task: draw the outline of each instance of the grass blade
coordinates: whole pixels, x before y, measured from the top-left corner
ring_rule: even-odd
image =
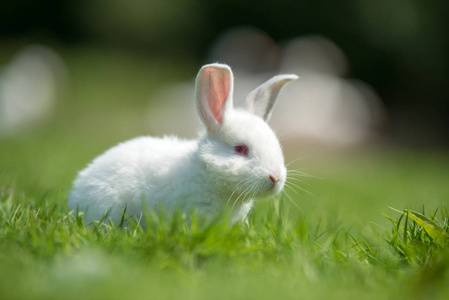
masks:
[[[406,214],[422,227],[432,239],[436,240],[438,244],[442,247],[446,246],[449,240],[449,233],[445,232],[443,228],[434,221],[422,214],[415,211],[406,210]]]

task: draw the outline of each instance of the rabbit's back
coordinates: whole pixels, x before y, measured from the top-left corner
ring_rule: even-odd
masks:
[[[74,184],[74,188],[69,196],[68,203],[69,209],[84,211],[89,219],[99,220],[107,212],[107,216],[116,223],[120,218],[126,206],[126,215],[139,216],[142,210],[142,205],[153,206],[161,204],[169,207],[174,205],[176,201],[174,193],[184,183],[179,182],[180,174],[184,171],[192,172],[192,154],[197,150],[197,141],[191,140],[184,140],[169,136],[164,138],[146,137],[139,137],[120,144],[110,149],[98,157],[86,168],[80,172]]]

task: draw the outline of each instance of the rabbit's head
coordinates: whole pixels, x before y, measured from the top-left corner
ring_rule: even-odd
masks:
[[[204,162],[212,180],[217,180],[216,185],[242,198],[263,197],[274,195],[282,191],[286,178],[286,171],[282,149],[276,136],[267,123],[279,92],[283,85],[297,78],[297,75],[279,75],[272,78],[249,93],[242,108],[233,108],[233,77],[231,69],[227,65],[219,64],[210,64],[202,67],[196,79],[196,103],[198,112],[205,128],[204,134],[200,137],[199,146],[200,159]]]

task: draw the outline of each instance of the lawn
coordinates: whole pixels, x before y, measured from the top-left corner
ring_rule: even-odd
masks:
[[[300,144],[288,146],[286,162],[304,156],[289,167],[314,175],[301,178],[300,188],[285,189],[289,195],[258,202],[247,224],[230,225],[225,215],[213,220],[206,220],[194,215],[159,216],[146,214],[148,228],[144,230],[137,226],[121,228],[98,225],[87,227],[65,205],[66,197],[76,173],[94,157],[118,142],[143,134],[152,134],[157,131],[146,127],[145,111],[152,92],[158,86],[192,78],[197,69],[186,63],[150,60],[102,49],[80,49],[61,51],[70,71],[71,85],[58,103],[50,120],[21,134],[0,139],[0,299],[222,299],[446,299],[449,292],[449,253],[444,232],[436,237],[393,208],[400,210],[411,209],[432,218],[447,232],[449,197],[449,154],[441,150],[413,150],[384,145],[356,150],[306,151]]]

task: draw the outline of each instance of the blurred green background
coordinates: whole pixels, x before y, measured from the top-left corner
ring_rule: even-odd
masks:
[[[389,0],[374,1],[363,0],[319,1],[209,1],[198,0],[188,1],[144,1],[132,0],[127,2],[98,0],[90,1],[58,0],[35,1],[25,0],[2,0],[0,16],[1,62],[5,63],[22,44],[36,42],[54,46],[67,61],[82,57],[78,51],[93,48],[107,57],[111,49],[121,52],[124,57],[115,57],[110,59],[130,59],[148,61],[164,58],[171,62],[183,74],[167,76],[167,80],[175,80],[177,76],[189,79],[202,63],[207,63],[206,58],[212,42],[221,34],[230,28],[243,25],[252,26],[265,32],[276,41],[281,42],[299,36],[314,34],[324,35],[337,44],[347,56],[350,64],[350,71],[347,76],[357,78],[371,84],[380,95],[389,113],[388,136],[397,142],[422,146],[448,144],[449,104],[449,64],[448,9],[444,0],[425,1]],[[147,84],[157,84],[154,79],[147,77]],[[70,65],[70,72],[74,66]]]
[[[34,196],[49,193],[67,194],[77,171],[81,169],[94,157],[118,142],[144,134],[183,134],[180,130],[167,131],[163,124],[177,123],[178,129],[183,126],[179,113],[182,108],[166,109],[161,120],[149,116],[163,105],[159,92],[165,89],[165,93],[182,82],[193,89],[194,78],[200,66],[217,58],[238,70],[238,60],[226,62],[227,49],[239,53],[230,46],[221,50],[222,56],[214,56],[218,41],[231,30],[245,28],[261,34],[277,49],[281,49],[292,40],[305,37],[319,37],[331,46],[340,50],[330,54],[343,53],[344,71],[338,74],[340,80],[364,82],[375,93],[383,118],[376,126],[374,137],[359,141],[346,147],[339,147],[339,141],[317,144],[301,138],[285,141],[287,162],[303,156],[294,166],[323,179],[307,179],[312,197],[306,194],[297,201],[306,210],[316,202],[352,213],[359,222],[368,216],[373,220],[382,219],[380,212],[388,207],[412,205],[418,209],[423,204],[428,204],[433,208],[447,201],[449,121],[449,61],[448,10],[445,1],[369,1],[365,0],[321,1],[184,1],[137,1],[98,0],[86,1],[62,0],[49,1],[2,0],[0,14],[0,101],[0,117],[6,118],[9,107],[16,103],[18,114],[33,106],[33,95],[46,95],[50,104],[40,114],[29,112],[30,117],[17,125],[3,125],[0,137],[0,186],[3,190],[14,189]],[[47,77],[48,91],[32,90],[27,94],[22,84],[38,84]],[[309,78],[299,68],[297,89],[301,90]],[[267,71],[274,73],[282,71],[281,62],[275,59]],[[39,62],[48,63],[47,76],[28,70],[39,70]],[[193,110],[193,92],[182,94],[183,99]],[[264,66],[269,61],[255,52],[254,60]],[[27,69],[25,52],[38,60],[29,59],[33,68]],[[185,117],[196,121],[197,115],[188,113]],[[37,50],[29,50],[30,45],[39,45]],[[315,54],[313,46],[308,55]]]
[[[419,298],[421,294],[431,297],[441,289],[441,300],[445,298],[449,265],[447,258],[433,269],[406,263],[387,243],[388,233],[392,226],[382,212],[395,218],[399,215],[388,207],[429,212],[449,206],[449,10],[445,0],[377,0],[312,1],[308,0],[249,1],[77,0],[0,0],[0,189],[2,234],[0,276],[4,287],[0,292],[5,298],[26,299],[97,298],[149,294],[167,298],[210,299],[218,295],[263,299],[276,297],[296,299],[299,294],[325,298]],[[232,65],[236,79],[236,99],[276,73],[293,72],[302,77],[283,89],[270,123],[281,139],[289,167],[312,175],[286,191],[290,198],[285,198],[290,224],[303,224],[304,236],[294,240],[295,251],[277,255],[276,243],[259,248],[267,235],[262,225],[222,230],[202,233],[206,241],[224,241],[225,248],[219,243],[203,247],[203,240],[179,230],[175,238],[164,236],[151,245],[151,232],[132,234],[118,229],[108,233],[87,229],[67,220],[65,202],[76,174],[96,156],[118,143],[137,136],[171,134],[194,138],[198,125],[193,96],[194,77],[201,66],[217,60]],[[201,249],[220,253],[210,266],[185,267],[177,258],[196,258]],[[357,255],[352,239],[368,242],[376,253],[372,262],[366,262],[366,255]],[[253,215],[263,218],[276,201],[259,201]],[[226,244],[230,236],[243,237],[241,244]],[[267,264],[271,250],[278,259]]]

